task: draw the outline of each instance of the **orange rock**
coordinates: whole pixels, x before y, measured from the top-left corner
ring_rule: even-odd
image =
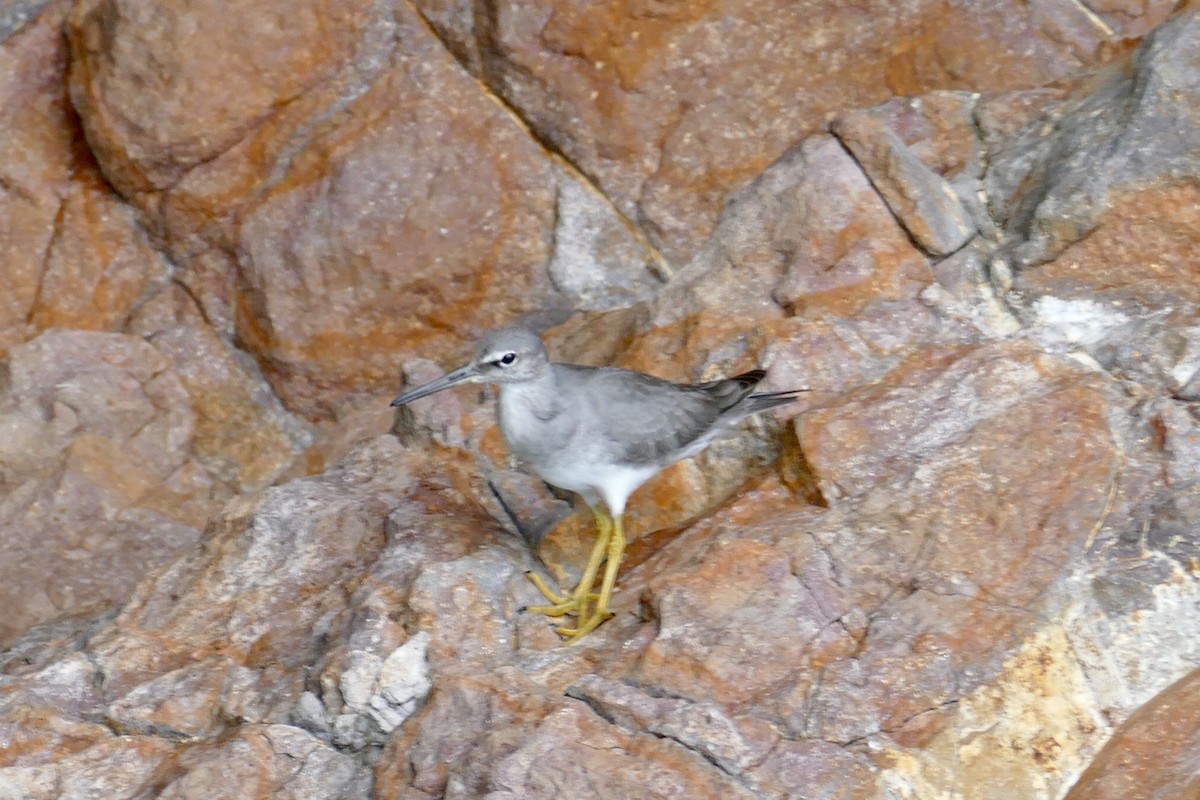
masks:
[[[1061,78],[1112,56],[1099,43],[1145,32],[1171,13],[1169,3],[1105,14],[1102,24],[1069,3],[1054,3],[1049,11],[1008,4],[958,5],[924,2],[899,8],[883,2],[854,7],[833,2],[810,6],[752,0],[650,6],[617,2],[574,3],[545,0],[508,4],[488,16],[454,13],[461,6],[441,0],[422,0],[417,5],[460,58],[529,122],[537,133],[592,177],[632,221],[636,219],[675,266],[687,264],[712,232],[723,205],[738,188],[759,174],[796,142],[822,128],[831,114],[841,109],[870,106],[894,94],[911,95],[944,88],[980,91],[1035,86]]]
[[[98,0],[77,6],[71,18],[73,96],[106,174],[146,215],[208,319],[255,354],[288,407],[313,418],[331,418],[347,393],[376,393],[394,388],[396,364],[408,356],[441,354],[514,317],[547,305],[584,304],[605,285],[594,278],[561,292],[543,267],[569,242],[615,269],[636,277],[652,259],[602,202],[586,220],[561,205],[577,195],[579,180],[551,161],[518,121],[490,99],[443,49],[411,8],[354,3],[329,18],[320,2],[288,9],[286,26],[247,4],[244,14],[200,2],[155,6],[152,18],[143,19],[135,7]],[[616,264],[610,251],[626,256]]]
[[[1066,800],[1114,800],[1118,798],[1193,797],[1200,793],[1200,778],[1191,764],[1200,731],[1200,705],[1197,701],[1197,689],[1200,684],[1200,672],[1191,672],[1147,702],[1123,723],[1066,795]]]
[[[0,401],[0,780],[15,797],[322,797],[797,796],[946,796],[984,789],[1039,800],[1061,794],[1135,698],[1152,696],[1197,658],[1197,373],[1194,170],[1196,9],[1188,5],[1115,68],[1078,80],[1160,20],[1173,3],[978,3],[804,7],[756,0],[687,4],[484,3],[220,5],[207,0],[54,0],[25,27],[0,17],[0,202],[3,212]],[[483,393],[463,391],[412,409],[400,441],[385,432],[398,382],[449,367],[482,329],[530,312],[548,325],[581,310],[547,337],[556,356],[696,381],[764,365],[772,388],[813,390],[770,420],[665,473],[630,505],[631,546],[613,619],[568,649],[543,617],[518,611],[539,598],[523,570],[577,568],[590,545],[590,519],[578,514],[530,551],[564,505],[510,466]],[[1172,750],[1141,758],[1138,730],[1177,709],[1176,739],[1189,742],[1190,710],[1173,689],[1126,726],[1076,791],[1191,791]],[[949,188],[980,234],[939,262],[958,240],[922,202]],[[1054,86],[981,96],[947,92],[855,108],[932,85],[989,91],[1054,79]],[[857,160],[821,127],[845,115],[866,119]],[[73,101],[90,138],[86,146],[63,93],[62,18],[69,17]],[[682,268],[660,292],[661,253]],[[315,433],[287,409],[324,421]],[[766,466],[782,448],[782,478]]]
[[[93,330],[118,331],[136,304],[166,278],[167,265],[149,244],[132,210],[111,192],[87,146],[64,86],[68,55],[60,30],[67,10],[64,3],[52,3],[0,48],[0,147],[6,153],[0,171],[0,215],[5,219],[0,261],[5,287],[0,303],[0,354],[43,329],[56,326]]]

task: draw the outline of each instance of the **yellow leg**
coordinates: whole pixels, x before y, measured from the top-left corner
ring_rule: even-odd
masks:
[[[569,597],[562,597],[553,592],[541,577],[530,571],[526,574],[551,605],[529,607],[524,610],[557,617],[569,614],[576,614],[582,617],[586,612],[588,604],[600,597],[592,591],[600,565],[608,548],[609,541],[613,530],[613,523],[610,517],[597,507],[592,508],[596,523],[597,537],[586,567],[576,588]]]
[[[532,570],[526,570],[525,575],[548,601],[555,606],[562,604],[568,601],[569,597],[559,595],[552,589],[549,586],[542,577]],[[544,607],[538,606],[531,608],[540,609]],[[528,606],[521,610],[531,610]]]
[[[607,562],[599,596],[593,613],[585,618],[581,613],[576,628],[557,628],[558,632],[566,637],[569,644],[576,643],[602,623],[614,615],[608,610],[625,546],[625,538],[623,532],[622,518],[618,516],[613,519],[607,546]]]
[[[582,614],[586,609],[587,604],[598,599],[599,595],[595,593],[588,593],[583,601],[577,595],[578,589],[569,596],[564,598],[554,593],[541,577],[531,572],[526,572],[529,579],[550,602],[550,605],[530,606],[524,607],[519,610],[540,613],[547,616],[556,617],[568,614]]]
[[[597,537],[586,566],[579,583],[572,595],[572,599],[579,600],[585,597],[591,599],[593,587],[598,573],[599,567],[603,560],[614,530],[614,520],[606,513],[598,507],[592,507],[596,525]]]

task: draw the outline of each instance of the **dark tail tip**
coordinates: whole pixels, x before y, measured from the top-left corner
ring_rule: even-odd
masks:
[[[766,370],[760,369],[756,369],[732,377],[728,380],[734,381],[746,385],[755,385],[763,380],[766,376]]]
[[[810,390],[806,388],[767,393],[755,394],[747,398],[746,406],[754,413],[789,404],[797,399],[801,394]]]

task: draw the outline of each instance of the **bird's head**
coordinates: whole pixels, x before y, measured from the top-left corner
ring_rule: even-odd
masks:
[[[542,376],[550,364],[547,353],[539,337],[533,332],[523,328],[512,327],[498,330],[490,334],[481,341],[470,363],[428,383],[413,389],[396,398],[391,405],[399,406],[454,386],[471,383],[512,384],[532,381]]]

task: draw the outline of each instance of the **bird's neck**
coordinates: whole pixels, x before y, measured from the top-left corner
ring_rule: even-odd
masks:
[[[500,404],[502,413],[531,413],[539,419],[544,420],[552,419],[562,412],[564,401],[562,395],[557,386],[553,370],[548,369],[540,377],[520,383],[501,385],[500,390]]]

